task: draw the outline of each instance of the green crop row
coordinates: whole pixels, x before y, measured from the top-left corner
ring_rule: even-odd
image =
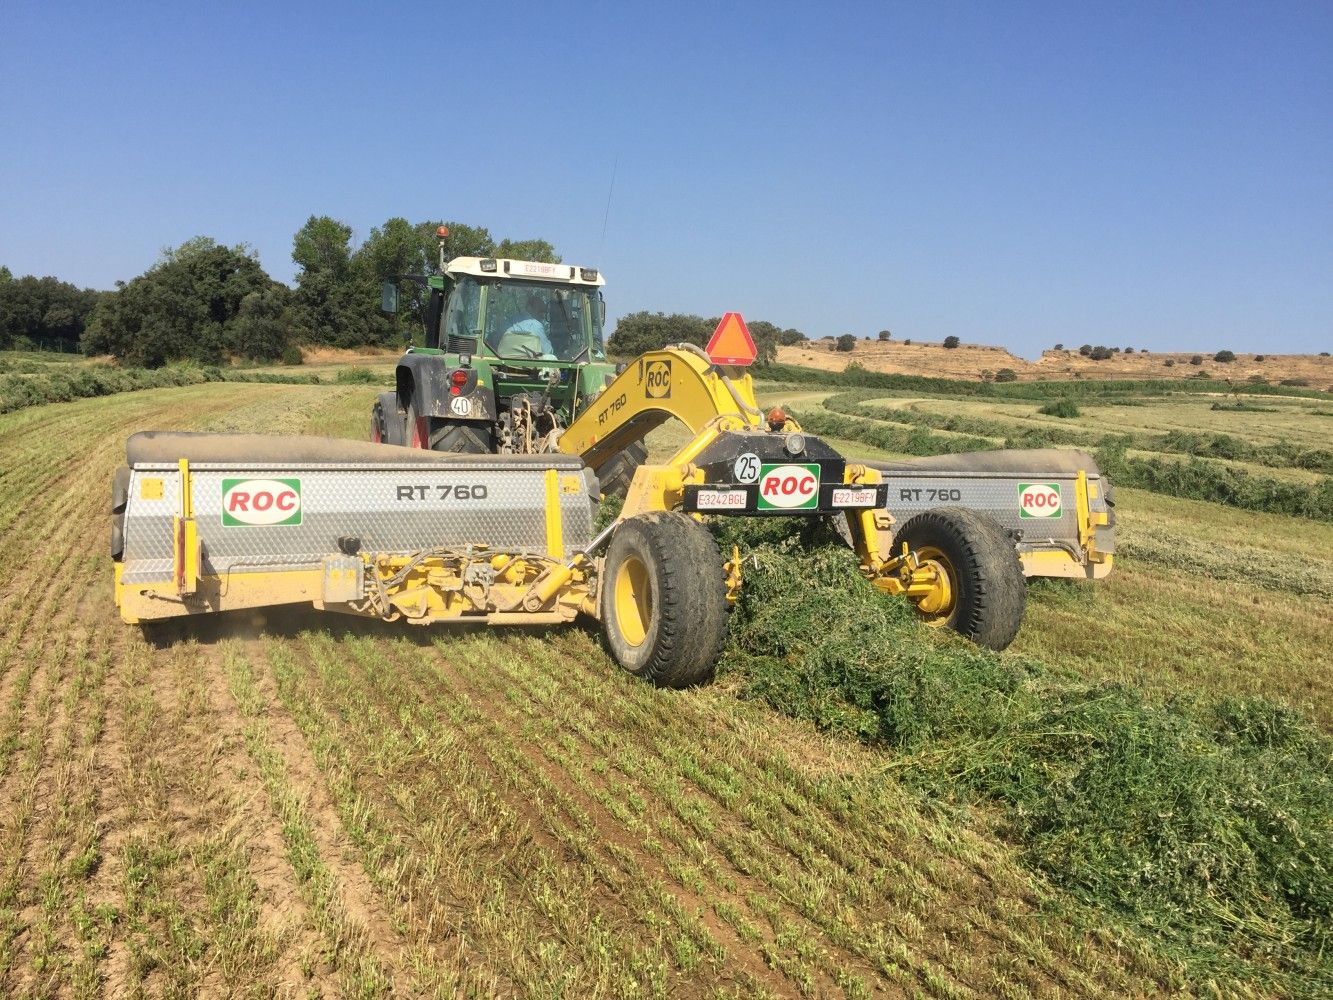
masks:
[[[1333,451],[1300,447],[1292,443],[1255,445],[1233,435],[1173,430],[1164,434],[1107,434],[1056,427],[1025,427],[1007,421],[905,408],[870,405],[860,402],[867,395],[863,390],[834,394],[822,401],[825,408],[845,415],[917,425],[935,429],[1002,439],[1008,448],[1031,448],[1069,445],[1095,448],[1115,441],[1134,449],[1250,462],[1276,468],[1299,468],[1333,475]]]
[[[1112,440],[1095,452],[1099,467],[1118,485],[1137,487],[1170,496],[1208,501],[1242,509],[1290,515],[1333,523],[1333,478],[1325,477],[1315,484],[1287,482],[1251,475],[1244,471],[1194,457],[1186,461],[1162,460],[1127,456],[1123,443]]]
[[[781,712],[892,751],[888,771],[936,800],[984,803],[1030,866],[1075,896],[1144,931],[1199,971],[1252,978],[1286,995],[1326,995],[1333,983],[1333,791],[1328,770],[1333,741],[1292,711],[1260,700],[1179,699],[1156,704],[1132,687],[1089,683],[1041,662],[1004,657],[924,628],[906,602],[886,600],[857,574],[854,555],[807,525],[792,535],[785,524],[735,521],[720,530],[748,550],[745,589],[734,615],[725,666],[746,697],[761,699]]]
[[[1162,460],[1127,456],[1123,439],[1108,437],[1095,454],[1099,468],[1118,485],[1137,487],[1170,496],[1208,501],[1242,509],[1298,516],[1333,523],[1333,479],[1326,477],[1314,484],[1283,482],[1193,457],[1186,461]],[[995,441],[987,438],[940,434],[924,428],[889,424],[882,421],[809,410],[798,415],[803,428],[815,434],[857,441],[880,449],[920,456],[996,449]],[[1052,442],[1017,436],[1006,439],[1005,446],[1031,447]]]
[[[1230,393],[1239,386],[1225,380],[1209,379],[1114,380],[1085,379],[1062,381],[1026,381],[998,383],[877,372],[853,367],[839,373],[774,362],[756,369],[756,374],[767,380],[796,383],[809,388],[821,387],[874,388],[921,393],[1043,400],[1076,396],[1081,402],[1097,397],[1122,398],[1128,395],[1162,396],[1178,393]],[[1316,389],[1288,386],[1245,383],[1238,388],[1246,394],[1327,399],[1330,393]]]
[[[316,384],[320,380],[314,375],[293,376],[250,371],[233,372],[214,367],[181,366],[152,369],[101,367],[58,370],[31,375],[0,375],[0,414],[33,406],[146,389],[183,386],[223,381],[293,384]]]

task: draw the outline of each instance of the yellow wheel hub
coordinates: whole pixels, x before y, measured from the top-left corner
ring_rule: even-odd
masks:
[[[921,569],[929,573],[914,572],[912,584],[909,589],[918,610],[930,626],[943,626],[952,615],[956,607],[957,597],[954,582],[956,578],[954,567],[942,551],[932,546],[925,546],[914,550]],[[923,580],[924,588],[917,584],[918,577],[934,577],[928,581]]]
[[[624,640],[629,646],[637,647],[645,641],[652,619],[652,589],[648,569],[640,559],[632,555],[626,557],[617,570],[614,587],[614,604],[616,623]]]

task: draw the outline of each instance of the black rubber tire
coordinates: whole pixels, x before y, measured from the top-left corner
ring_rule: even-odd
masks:
[[[938,550],[952,566],[951,581],[957,595],[953,611],[943,624],[979,645],[998,650],[1006,648],[1017,635],[1023,618],[1026,600],[1026,581],[1013,540],[994,519],[965,508],[942,507],[923,512],[911,518],[895,536],[895,547],[906,541],[912,550],[931,548]]]
[[[650,512],[630,518],[615,530],[609,545],[600,582],[599,605],[604,637],[613,656],[626,671],[659,687],[684,688],[711,680],[727,634],[727,603],[723,561],[712,535],[700,524],[680,512]],[[617,615],[615,597],[621,573],[636,564],[643,569],[648,591],[648,624],[638,645],[628,639]]]
[[[493,442],[494,436],[490,425],[452,421],[445,421],[433,427],[430,434],[430,446],[433,451],[468,454],[488,454],[494,452]]]
[[[372,407],[371,416],[371,440],[380,443],[400,445],[405,444],[404,437],[405,422],[398,408],[396,394],[392,392],[385,392],[379,394]]]
[[[647,445],[641,441],[636,441],[627,446],[602,465],[598,470],[598,477],[603,495],[622,499],[627,493],[635,472],[647,460]]]

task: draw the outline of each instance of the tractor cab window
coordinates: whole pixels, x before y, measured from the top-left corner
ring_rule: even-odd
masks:
[[[467,277],[459,279],[448,301],[448,305],[443,322],[443,331],[447,343],[452,344],[456,338],[478,337],[480,330],[480,286],[474,279]]]
[[[604,359],[600,315],[595,289],[557,285],[547,283],[506,281],[491,283],[486,311],[485,343],[499,358],[536,359],[567,361]]]

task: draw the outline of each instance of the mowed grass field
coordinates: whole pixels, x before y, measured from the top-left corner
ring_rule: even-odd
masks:
[[[658,692],[619,673],[592,629],[425,631],[287,610],[186,624],[147,633],[120,623],[112,606],[107,509],[110,479],[133,430],[167,428],[362,435],[375,386],[207,384],[30,408],[0,419],[0,996],[793,996],[1056,997],[1283,994],[1263,981],[1198,978],[1144,935],[1072,900],[1033,874],[981,814],[941,806],[895,781],[893,754],[821,733],[738,694],[734,678],[691,692]],[[1134,683],[1153,693],[1263,694],[1331,725],[1328,627],[1333,613],[1333,526],[1125,489],[1118,495],[1123,559],[1104,586],[1035,585],[1014,657],[1035,655],[1072,672]],[[763,398],[814,409],[823,394],[775,390]],[[652,440],[659,454],[674,439],[666,428]],[[873,449],[836,441],[854,455]]]

